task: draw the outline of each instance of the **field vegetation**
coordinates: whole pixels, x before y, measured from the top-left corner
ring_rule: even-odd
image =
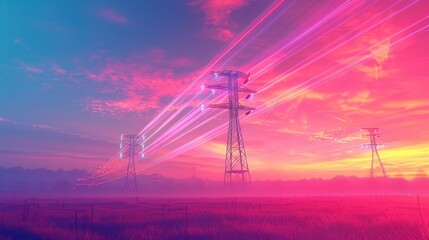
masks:
[[[28,199],[4,198],[0,200],[0,239],[162,239],[294,239],[298,240],[315,239],[428,239],[429,198],[420,196],[386,196],[382,195],[368,196],[316,196],[294,196],[282,198],[187,198],[149,198],[131,199],[111,198],[53,199]]]

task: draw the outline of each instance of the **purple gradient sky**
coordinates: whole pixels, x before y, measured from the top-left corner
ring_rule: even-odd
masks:
[[[153,119],[177,96],[190,85],[212,60],[216,59],[258,19],[268,17],[232,49],[214,68],[234,68],[260,75],[250,83],[249,87],[258,90],[264,89],[250,105],[266,110],[242,122],[250,167],[255,179],[290,179],[344,175],[367,176],[370,154],[360,146],[368,141],[360,137],[359,128],[364,127],[382,127],[381,141],[387,145],[380,152],[390,176],[411,177],[429,173],[429,128],[426,123],[429,116],[428,23],[429,2],[425,1],[323,1],[261,1],[239,0],[139,1],[74,1],[70,2],[44,1],[1,1],[0,7],[0,166],[6,167],[84,169],[92,171],[116,154],[120,133],[137,133]],[[141,173],[158,173],[174,177],[190,177],[196,168],[199,176],[222,180],[225,134],[220,134],[207,142],[152,167],[142,167]],[[227,120],[225,113],[171,146],[157,147],[146,161],[154,160]],[[302,86],[303,92],[292,96],[284,94],[316,76],[316,81],[328,75],[326,82]],[[328,76],[330,67],[347,67],[343,72]],[[263,14],[278,3],[270,15]],[[294,72],[295,67],[310,64]],[[191,90],[188,95],[203,93]],[[191,107],[200,107],[193,101]]]

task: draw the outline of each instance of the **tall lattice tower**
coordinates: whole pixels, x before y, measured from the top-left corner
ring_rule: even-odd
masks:
[[[249,80],[249,75],[238,71],[228,70],[218,72],[211,72],[216,76],[224,76],[228,78],[228,82],[226,83],[204,86],[210,89],[214,90],[216,89],[228,91],[229,97],[229,101],[226,103],[208,105],[209,108],[214,108],[229,109],[229,122],[226,152],[224,180],[225,184],[229,182],[230,186],[233,182],[233,178],[238,177],[242,181],[243,185],[250,184],[251,182],[250,173],[245,149],[243,139],[239,118],[239,111],[242,110],[247,111],[246,115],[255,108],[242,105],[239,102],[239,92],[253,94],[257,92],[242,86]],[[244,78],[244,83],[240,85],[238,83],[238,78]]]
[[[379,132],[379,128],[362,128],[361,131],[367,131],[367,134],[362,135],[365,137],[369,137],[371,143],[362,145],[367,148],[371,148],[372,152],[372,157],[371,166],[370,177],[373,178],[375,174],[374,167],[375,163],[373,163],[378,161],[382,172],[383,177],[387,177],[387,175],[382,162],[379,155],[378,150],[379,147],[384,146],[381,144],[377,144],[376,142],[376,138],[380,136]]]
[[[136,172],[136,155],[140,156],[140,158],[144,158],[144,135],[140,137],[133,134],[129,134],[125,135],[121,134],[120,141],[120,151],[119,155],[121,159],[127,158],[128,161],[127,166],[127,173],[125,181],[125,191],[134,191],[138,198],[138,192]]]

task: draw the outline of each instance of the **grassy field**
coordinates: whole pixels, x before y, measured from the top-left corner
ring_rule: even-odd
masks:
[[[414,239],[428,239],[429,197],[419,197],[420,205],[417,196],[353,196],[349,197],[317,196],[284,198],[192,198],[188,199],[162,198],[142,198],[138,200],[113,198],[69,199],[26,199],[6,198],[0,199],[0,239],[204,239]]]

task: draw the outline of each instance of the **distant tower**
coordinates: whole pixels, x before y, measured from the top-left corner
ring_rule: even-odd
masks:
[[[215,104],[208,105],[209,108],[214,108],[229,109],[229,122],[227,142],[225,164],[224,183],[232,184],[234,175],[240,177],[243,185],[250,184],[251,182],[250,174],[241,130],[239,118],[239,111],[242,110],[247,111],[247,115],[252,110],[256,109],[239,104],[239,92],[249,93],[249,96],[257,92],[247,88],[242,85],[239,86],[238,81],[239,78],[244,78],[244,84],[249,80],[249,75],[238,71],[228,70],[218,72],[211,72],[216,76],[223,76],[228,77],[228,82],[226,83],[214,85],[208,85],[204,87],[214,90],[216,89],[228,91],[229,95],[229,103]]]
[[[374,176],[374,161],[378,160],[378,162],[382,171],[383,177],[387,177],[387,175],[382,162],[379,155],[378,150],[378,148],[383,145],[381,144],[377,144],[376,141],[376,137],[380,137],[379,130],[379,128],[362,128],[361,131],[366,131],[369,133],[362,135],[365,137],[369,137],[370,139],[370,144],[364,144],[363,146],[368,148],[370,147],[372,151],[372,157],[371,166],[370,177],[373,178]],[[376,156],[377,158],[374,157]]]
[[[152,174],[151,177],[151,182],[154,187],[158,187],[157,186],[161,177],[159,174]]]
[[[135,191],[138,198],[137,180],[136,173],[135,160],[135,156],[138,155],[142,158],[144,158],[144,136],[140,137],[136,135],[131,134],[125,135],[121,134],[120,143],[120,151],[119,155],[122,160],[126,155],[128,160],[127,169],[127,173],[125,183],[125,191]]]

